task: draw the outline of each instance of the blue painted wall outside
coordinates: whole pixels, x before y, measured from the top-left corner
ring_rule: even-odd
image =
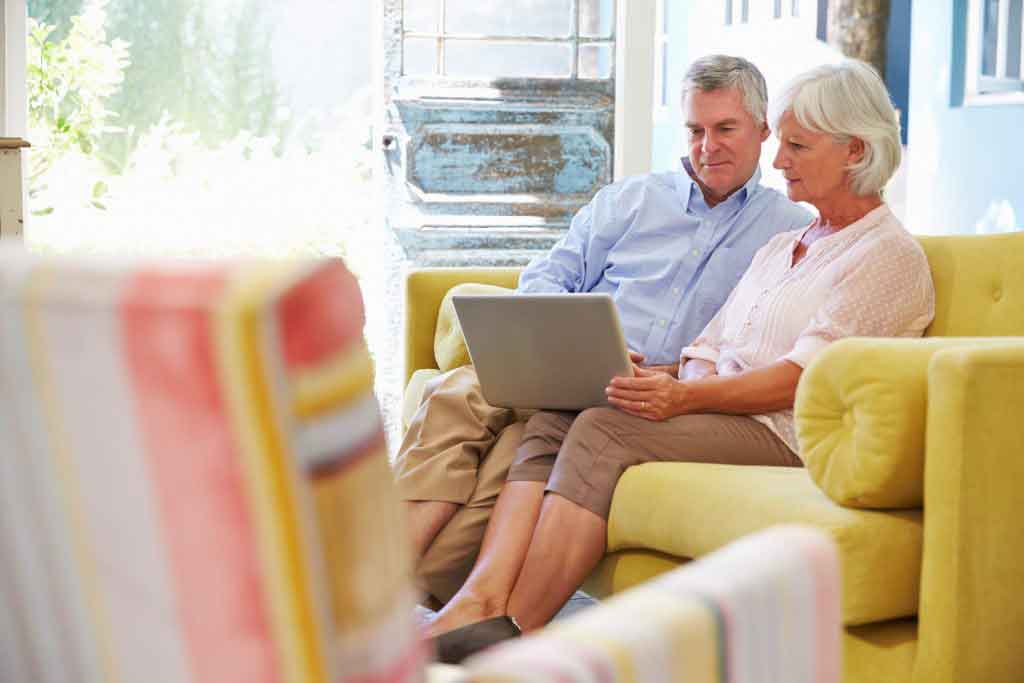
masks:
[[[891,0],[886,46],[885,81],[890,91],[894,105],[900,110],[902,140],[905,145],[908,141],[908,111],[911,41],[911,0]]]
[[[909,103],[910,125],[907,226],[911,231],[937,234],[981,232],[1024,227],[1024,136],[1021,131],[1024,120],[1024,105],[964,106],[955,102],[951,85],[961,81],[960,69],[963,31],[957,29],[964,16],[965,0],[929,0],[913,3]]]

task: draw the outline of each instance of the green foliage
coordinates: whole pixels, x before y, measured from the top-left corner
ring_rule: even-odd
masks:
[[[105,130],[92,142],[98,145],[102,159],[115,171],[123,171],[143,135],[167,116],[199,134],[201,143],[211,148],[226,142],[243,132],[258,136],[275,135],[282,140],[287,133],[289,122],[278,115],[282,98],[273,77],[270,46],[271,34],[265,11],[268,0],[105,0],[102,4],[106,17],[106,33],[131,46],[130,63],[125,65],[121,87],[106,100],[106,108],[118,113],[120,130]],[[87,0],[28,0],[28,14],[37,24],[52,27],[44,40],[59,44],[70,31],[76,17],[96,2]]]
[[[54,27],[51,40],[60,40],[66,37],[71,27],[71,18],[82,13],[83,0],[27,0],[27,15],[40,24],[46,24]]]
[[[32,198],[41,191],[44,177],[57,160],[72,152],[94,157],[103,134],[116,130],[110,123],[117,115],[106,106],[107,100],[120,88],[128,61],[128,45],[120,40],[107,41],[105,28],[107,0],[91,0],[80,15],[71,18],[65,38],[54,39],[54,26],[39,22],[30,16],[27,21],[27,86],[29,117],[29,138],[33,144],[29,174],[29,193]]]
[[[284,130],[277,117],[281,97],[272,76],[269,26],[264,19],[264,0],[226,0],[214,3],[203,0],[113,0],[110,7],[110,31],[132,43],[132,65],[127,71],[123,88],[113,99],[110,106],[119,113],[128,135],[107,136],[103,145],[117,168],[124,168],[143,134],[167,116],[199,134],[200,142],[213,148],[245,132],[259,136]]]

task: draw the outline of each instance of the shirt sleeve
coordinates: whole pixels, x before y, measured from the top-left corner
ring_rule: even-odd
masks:
[[[784,358],[804,367],[828,344],[842,338],[854,336],[883,337],[919,337],[934,317],[934,288],[927,260],[923,253],[909,245],[881,242],[859,260],[831,289],[827,298],[797,339],[793,348]]]
[[[587,259],[595,213],[595,204],[600,200],[598,195],[591,202],[581,208],[575,215],[566,234],[547,253],[536,258],[521,273],[517,290],[521,293],[567,293],[584,291],[587,271]]]

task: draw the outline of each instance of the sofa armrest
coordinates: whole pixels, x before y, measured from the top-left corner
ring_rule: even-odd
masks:
[[[873,509],[920,508],[923,502],[926,417],[928,413],[928,368],[933,358],[949,349],[1004,347],[1012,337],[904,339],[853,338],[837,341],[819,354],[802,375],[795,402],[795,420],[801,455],[815,483],[832,499],[843,506]]]
[[[985,681],[989,683],[1019,681],[1024,665],[1024,652],[1019,643],[1024,629],[1024,517],[1022,513],[1021,483],[1024,479],[1024,339],[1007,339],[1005,344],[982,348],[947,349],[935,355],[929,370],[925,479],[925,523],[918,649],[914,680],[920,682]]]
[[[424,268],[411,271],[406,278],[405,343],[405,384],[416,370],[437,368],[433,345],[439,308],[444,297],[450,288],[460,283],[473,282],[515,288],[521,269],[516,267],[468,268]]]

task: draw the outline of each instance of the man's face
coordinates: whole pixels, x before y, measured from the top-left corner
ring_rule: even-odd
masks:
[[[744,105],[742,96],[738,88],[727,88],[711,91],[703,91],[695,88],[688,92],[683,103],[683,113],[687,131],[689,160],[698,179],[703,186],[706,199],[717,203],[747,182],[754,172],[759,162],[762,142],[769,136],[767,124],[758,124]]]

